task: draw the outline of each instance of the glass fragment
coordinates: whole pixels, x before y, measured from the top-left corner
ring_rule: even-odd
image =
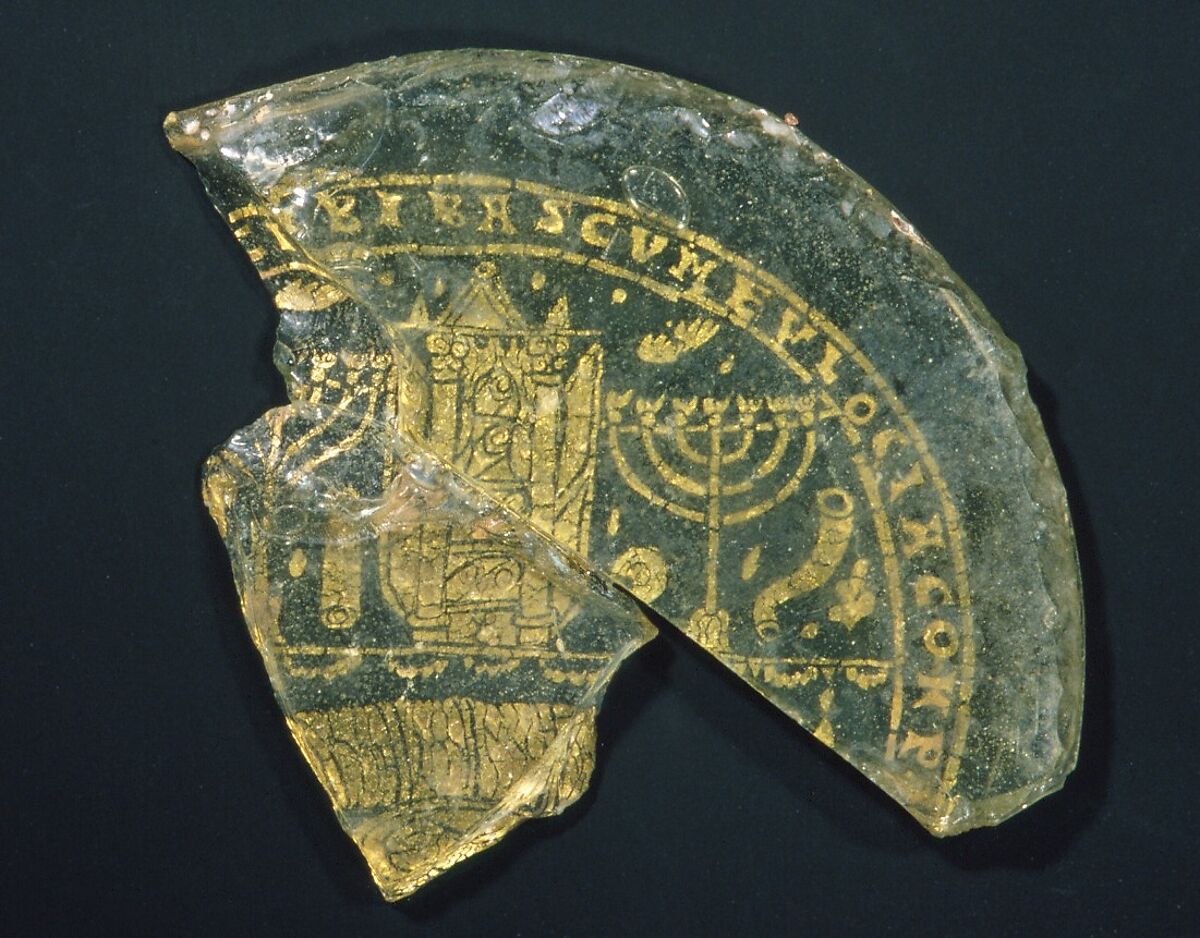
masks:
[[[296,738],[389,897],[396,898],[529,816],[558,810],[583,789],[592,757],[592,714],[609,674],[651,632],[610,581],[623,585],[858,768],[939,836],[1001,821],[1060,786],[1075,763],[1082,703],[1083,637],[1078,566],[1064,492],[1015,347],[939,256],[892,206],[792,125],[746,103],[663,75],[562,55],[467,50],[390,59],[277,86],[167,117],[170,143],[192,160],[280,308],[278,359],[292,403],[239,434],[209,463],[205,494],[228,544],[248,619]]]

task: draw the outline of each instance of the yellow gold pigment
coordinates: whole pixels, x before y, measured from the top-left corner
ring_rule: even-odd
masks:
[[[529,817],[560,811],[585,789],[594,757],[594,713],[615,666],[653,633],[629,590],[873,780],[937,835],[999,822],[1062,784],[1078,748],[1083,652],[1078,570],[1065,498],[1015,351],[973,296],[895,210],[791,126],[749,105],[664,76],[587,60],[539,54],[466,51],[395,59],[287,84],[167,118],[170,142],[196,163],[212,196],[273,295],[280,314],[276,359],[292,401],[238,434],[208,462],[204,494],[229,549],[248,622],[295,737],[386,896],[397,899]]]

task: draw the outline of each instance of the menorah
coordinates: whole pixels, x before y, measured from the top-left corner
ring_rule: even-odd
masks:
[[[686,628],[706,647],[728,650],[729,615],[719,602],[718,563],[722,529],[754,520],[789,498],[796,491],[812,460],[815,446],[812,398],[789,397],[677,398],[635,398],[633,391],[609,392],[606,399],[606,421],[610,448],[619,473],[626,484],[649,503],[676,516],[703,525],[707,533],[704,603],[690,615]]]

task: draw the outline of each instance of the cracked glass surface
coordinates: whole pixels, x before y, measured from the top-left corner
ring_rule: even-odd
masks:
[[[275,356],[293,403],[238,434],[208,464],[205,495],[228,545],[247,618],[295,737],[388,896],[399,897],[527,816],[557,811],[583,790],[593,756],[592,713],[615,664],[651,634],[623,586],[872,779],[939,836],[999,822],[1060,786],[1075,762],[1082,704],[1083,636],[1078,566],[1064,492],[1015,347],[937,253],[889,203],[790,124],[754,106],[680,80],[615,64],[541,53],[464,50],[391,59],[275,86],[167,117],[170,143],[195,163],[213,200],[270,289],[281,316]]]

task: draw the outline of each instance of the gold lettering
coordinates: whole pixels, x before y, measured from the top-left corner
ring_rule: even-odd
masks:
[[[943,745],[944,733],[927,736],[909,731],[900,746],[898,752],[900,757],[911,753],[920,765],[926,768],[932,769],[937,767],[941,760]]]
[[[352,195],[335,196],[328,192],[318,192],[315,197],[319,207],[324,210],[328,218],[331,230],[342,233],[357,233],[361,228],[361,222],[353,213],[356,206],[356,198]]]
[[[775,337],[776,342],[782,345],[789,345],[801,340],[807,341],[816,335],[816,331],[807,321],[807,317],[791,308],[787,308],[783,312],[780,325]]]
[[[678,280],[683,280],[686,275],[691,274],[692,282],[686,292],[692,294],[703,294],[705,282],[719,262],[714,259],[701,261],[696,253],[686,244],[681,244],[679,261],[667,271]]]
[[[837,378],[835,367],[837,363],[842,357],[842,352],[832,343],[827,341],[822,361],[816,366],[816,370],[826,385],[832,384]]]
[[[881,462],[886,454],[889,447],[894,444],[898,449],[909,445],[910,441],[902,432],[893,428],[887,428],[877,433],[872,441],[872,448],[876,462]]]
[[[493,232],[498,223],[501,232],[509,234],[515,233],[516,230],[509,217],[508,208],[510,193],[490,193],[488,194],[481,194],[480,199],[485,215],[476,230],[480,232]]]
[[[913,464],[905,475],[900,478],[890,482],[888,499],[889,503],[895,502],[900,495],[912,488],[924,484],[924,477],[921,464],[918,462]]]
[[[910,558],[930,548],[945,546],[942,521],[940,515],[936,514],[927,522],[901,517],[899,521],[903,538],[901,548],[905,558]]]
[[[875,415],[878,409],[876,400],[872,395],[863,393],[853,395],[846,399],[843,409],[843,413],[846,419],[854,425],[861,426],[871,421]]]
[[[632,241],[631,256],[635,262],[644,263],[662,252],[668,244],[668,240],[665,236],[658,234],[651,235],[644,227],[634,224],[630,232]]]
[[[926,607],[936,604],[954,604],[954,598],[951,589],[944,579],[932,574],[923,574],[918,577],[914,586],[915,601],[920,606]]]
[[[434,218],[437,223],[455,227],[462,227],[466,221],[461,210],[462,196],[457,193],[445,193],[430,190],[427,194],[430,200]]]
[[[585,243],[596,247],[607,248],[611,242],[613,234],[601,232],[600,226],[612,226],[616,221],[616,215],[599,212],[586,216],[581,223],[580,236]]]
[[[913,704],[913,708],[934,707],[943,711],[949,710],[951,703],[948,694],[954,689],[955,679],[953,673],[937,676],[930,674],[918,673],[917,678],[917,686],[923,693]]]
[[[402,227],[399,215],[399,208],[404,198],[404,194],[382,190],[375,190],[375,194],[379,202],[379,225],[389,227]]]
[[[734,284],[731,292],[725,303],[732,315],[732,322],[743,327],[748,326],[763,309],[764,300],[772,295],[769,290],[739,272],[735,272]]]
[[[928,624],[923,635],[923,642],[926,649],[931,654],[939,658],[952,658],[959,648],[959,639],[956,627],[950,622],[940,619],[935,619]]]
[[[569,212],[571,206],[569,202],[557,199],[544,199],[541,204],[543,214],[535,222],[534,226],[536,230],[551,234],[562,234],[564,230],[564,212]]]

